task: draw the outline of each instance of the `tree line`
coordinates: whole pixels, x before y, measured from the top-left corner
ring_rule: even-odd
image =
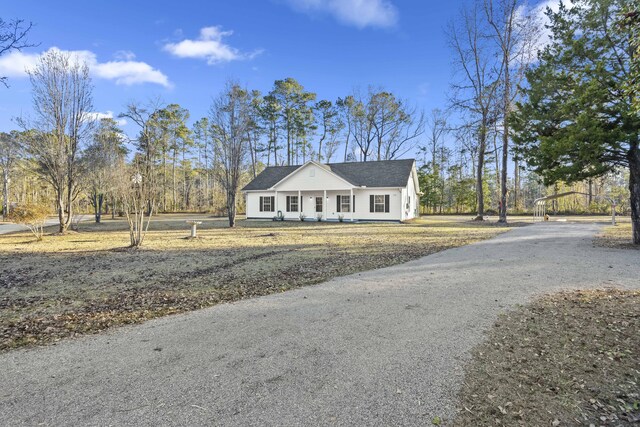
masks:
[[[639,73],[639,15],[637,2],[626,0],[578,0],[560,5],[558,10],[547,8],[544,13],[546,22],[541,21],[539,12],[520,0],[474,0],[466,3],[448,27],[447,34],[453,57],[455,75],[446,109],[431,113],[424,152],[432,154],[425,167],[423,205],[432,210],[456,210],[473,200],[477,219],[481,221],[488,206],[496,207],[500,222],[507,222],[507,208],[513,212],[532,200],[526,193],[527,181],[534,179],[540,196],[555,193],[560,186],[579,188],[588,195],[586,205],[593,205],[597,187],[607,189],[608,195],[630,209],[633,228],[633,242],[640,245],[640,118],[638,113]],[[454,145],[445,147],[442,141],[444,134],[453,135]],[[626,178],[628,188],[624,191],[622,178]],[[455,120],[447,120],[450,113],[455,113]]]
[[[293,78],[278,80],[267,94],[245,88],[231,80],[212,103],[208,116],[197,119],[191,127],[189,110],[177,104],[166,104],[156,98],[145,103],[131,102],[117,117],[137,126],[137,135],[130,140],[113,118],[97,118],[93,110],[92,87],[88,65],[60,51],[50,51],[43,55],[29,73],[33,97],[33,114],[16,120],[21,129],[0,135],[0,156],[3,168],[3,212],[9,212],[12,192],[21,200],[53,202],[61,234],[69,228],[79,203],[87,202],[93,207],[98,223],[104,211],[127,216],[132,208],[138,214],[132,221],[141,231],[141,218],[154,212],[203,211],[226,213],[232,227],[239,202],[238,193],[240,187],[267,166],[300,164],[312,159],[320,162],[386,160],[401,157],[413,148],[424,131],[424,116],[413,106],[389,92],[371,87],[334,101],[320,100]],[[27,174],[36,179],[30,185],[10,187],[14,174],[20,175],[23,184]],[[132,191],[146,201],[144,210],[128,198]],[[51,191],[35,191],[46,186]]]
[[[455,72],[447,105],[426,115],[416,107],[381,88],[368,87],[334,100],[322,100],[293,78],[278,79],[267,93],[245,88],[232,80],[213,100],[209,113],[191,125],[187,108],[155,100],[127,105],[120,117],[136,125],[139,133],[130,141],[111,118],[97,121],[92,113],[91,85],[86,66],[59,53],[47,53],[30,75],[33,88],[34,118],[20,120],[21,129],[1,136],[0,155],[3,171],[4,213],[7,209],[12,175],[20,176],[20,185],[12,188],[23,198],[54,200],[62,232],[70,225],[74,202],[88,200],[99,218],[103,203],[111,213],[134,211],[133,223],[143,229],[145,216],[157,211],[205,210],[228,214],[231,226],[241,201],[237,190],[266,166],[300,164],[312,159],[320,162],[386,160],[417,152],[420,162],[423,212],[473,212],[479,221],[494,210],[501,222],[507,222],[507,213],[526,210],[535,198],[571,187],[588,195],[582,209],[575,198],[553,204],[556,211],[570,205],[575,209],[604,210],[599,201],[605,192],[631,211],[634,243],[640,243],[639,53],[638,6],[630,0],[581,0],[546,11],[546,23],[541,22],[538,13],[520,0],[472,0],[463,5],[457,17],[448,24],[447,33]]]

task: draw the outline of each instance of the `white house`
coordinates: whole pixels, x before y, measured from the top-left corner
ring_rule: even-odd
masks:
[[[246,213],[248,219],[272,219],[280,214],[286,219],[299,219],[303,216],[307,219],[337,220],[341,218],[346,221],[402,221],[418,216],[419,198],[419,185],[414,159],[323,164],[314,161],[310,161],[300,166],[282,166],[268,167],[242,190],[246,196]]]

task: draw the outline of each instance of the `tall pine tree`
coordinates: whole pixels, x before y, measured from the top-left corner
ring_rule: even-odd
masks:
[[[547,11],[550,21],[551,41],[539,54],[539,61],[527,74],[527,99],[518,104],[517,111],[512,117],[516,138],[517,150],[548,185],[560,181],[573,182],[600,176],[622,167],[630,170],[629,188],[634,244],[640,244],[640,117],[632,108],[632,98],[626,89],[629,83],[635,51],[630,28],[626,25],[624,12],[633,6],[633,0],[578,0],[571,8],[561,5],[558,12]]]

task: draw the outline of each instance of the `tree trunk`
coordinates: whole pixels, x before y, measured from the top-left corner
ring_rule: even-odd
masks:
[[[101,194],[94,193],[92,198],[95,214],[95,223],[99,223],[101,222],[101,218],[103,199],[103,195]]]
[[[501,181],[501,193],[499,211],[499,223],[507,223],[507,183],[508,161],[509,129],[509,118],[511,94],[511,86],[509,69],[510,63],[508,50],[505,49],[504,56],[504,86],[505,84],[504,93],[503,106],[504,110],[503,117],[504,124],[503,135],[502,160]]]
[[[9,212],[9,174],[9,168],[5,165],[3,172],[3,204],[2,208],[3,214],[3,221],[5,220]]]
[[[162,163],[163,175],[163,185],[162,183],[163,199],[162,208],[165,213],[167,210],[167,164],[166,166],[167,160],[167,154],[166,149],[163,149],[163,159]]]
[[[67,193],[66,208],[66,217],[64,223],[64,232],[66,232],[71,225],[73,216],[72,208],[73,210],[72,201],[73,203],[72,191],[70,188]]]
[[[345,144],[344,157],[343,161],[346,162],[347,162],[348,150],[349,146],[349,142],[351,131],[351,127],[350,124],[346,132],[345,140]]]
[[[635,245],[640,245],[640,147],[636,144],[632,144],[631,148],[628,153],[630,173],[629,185],[632,229],[632,240]]]
[[[227,208],[229,223],[229,227],[231,228],[235,227],[236,207],[236,201],[235,199],[236,195],[232,192],[228,192],[227,197]]]
[[[514,160],[514,186],[513,199],[514,207],[518,212],[519,208],[519,203],[520,181],[520,177],[519,164],[518,159]]]
[[[476,171],[476,185],[477,207],[477,215],[475,220],[481,221],[484,220],[484,204],[483,181],[484,160],[486,148],[486,128],[484,125],[480,130],[480,139],[478,149],[478,161]]]
[[[172,212],[176,212],[177,210],[177,203],[176,182],[176,169],[177,155],[175,150],[173,151],[172,172]]]
[[[495,156],[495,171],[496,191],[496,196],[497,208],[498,214],[500,211],[501,190],[500,157],[498,154],[497,143],[497,132],[494,133],[493,140],[493,145]]]
[[[66,231],[66,227],[64,217],[64,207],[63,196],[61,192],[62,191],[56,191],[56,201],[58,214],[59,226],[59,233],[63,233]]]

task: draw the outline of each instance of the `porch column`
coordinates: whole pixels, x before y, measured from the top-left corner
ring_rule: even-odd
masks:
[[[323,192],[323,203],[322,201],[323,210],[322,214],[323,214],[325,221],[327,218],[327,207],[328,203],[327,196],[327,192],[325,189]]]
[[[274,197],[274,210],[277,216],[278,208],[278,192],[276,189]]]
[[[302,212],[302,203],[301,194],[301,190],[298,190],[298,209],[299,217]]]
[[[351,188],[350,191],[350,203],[351,207],[350,211],[351,215],[351,220],[353,223],[354,217],[354,207],[355,207],[353,195],[353,188]]]

